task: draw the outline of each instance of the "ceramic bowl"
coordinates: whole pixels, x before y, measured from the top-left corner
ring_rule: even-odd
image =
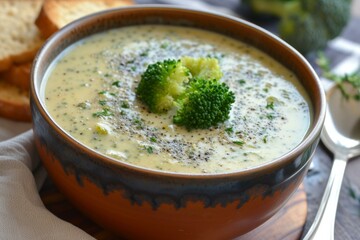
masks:
[[[230,239],[243,234],[257,227],[273,216],[286,202],[302,182],[318,142],[325,115],[325,97],[319,81],[315,73],[307,62],[299,53],[277,37],[262,29],[241,19],[210,13],[182,8],[152,5],[154,6],[137,6],[105,11],[85,17],[66,26],[49,39],[37,55],[33,66],[31,88],[31,105],[33,120],[33,128],[38,152],[49,175],[56,185],[77,208],[100,225],[127,239]],[[283,156],[260,166],[231,173],[198,175],[169,173],[145,169],[112,159],[96,152],[77,142],[54,122],[48,112],[40,91],[46,70],[55,57],[71,44],[89,35],[109,29],[132,25],[149,23],[188,26],[204,29],[223,34],[250,44],[264,51],[290,69],[298,76],[310,97],[312,105],[312,122],[306,136],[298,146]]]

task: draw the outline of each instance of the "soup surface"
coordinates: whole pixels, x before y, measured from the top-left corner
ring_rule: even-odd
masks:
[[[112,30],[91,36],[72,45],[57,58],[47,72],[47,79],[42,87],[47,109],[56,123],[75,139],[94,150],[119,160],[142,167],[164,171],[187,173],[215,173],[230,172],[259,165],[279,157],[298,145],[305,135],[309,127],[311,118],[308,98],[295,75],[269,56],[250,46],[225,36],[197,29],[171,26],[145,25]],[[179,59],[184,56],[201,57],[213,57],[218,59],[223,75],[220,81],[225,82],[235,94],[235,101],[228,121],[210,129],[189,131],[171,122],[175,111],[160,115],[148,112],[145,106],[136,98],[135,91],[143,73],[149,64],[166,59]]]

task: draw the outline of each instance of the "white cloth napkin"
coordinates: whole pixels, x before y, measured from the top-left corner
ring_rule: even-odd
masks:
[[[39,196],[37,185],[41,185],[43,181],[44,177],[39,159],[36,154],[33,138],[32,129],[28,131],[8,140],[0,142],[0,240],[53,240],[82,240],[95,239],[80,229],[58,218],[45,208]],[[4,122],[1,121],[0,131],[3,139],[8,136],[18,131],[17,124],[8,124],[4,130]],[[39,176],[36,182],[34,176]]]

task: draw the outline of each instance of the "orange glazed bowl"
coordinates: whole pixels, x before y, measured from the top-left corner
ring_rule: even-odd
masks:
[[[318,78],[309,64],[297,51],[275,36],[257,26],[237,18],[184,8],[165,6],[149,5],[122,8],[104,11],[82,18],[68,25],[52,36],[40,50],[34,62],[31,86],[31,105],[36,146],[42,161],[50,177],[62,193],[82,212],[101,226],[127,239],[231,239],[248,232],[262,224],[274,215],[286,202],[296,190],[304,177],[319,139],[325,116],[325,100],[324,93]],[[148,169],[117,160],[99,153],[82,144],[61,128],[49,113],[46,106],[43,91],[46,72],[56,57],[72,44],[90,35],[111,29],[144,24],[158,24],[193,27],[225,35],[251,45],[266,53],[289,69],[297,76],[310,98],[311,124],[301,143],[284,155],[257,166],[227,173],[202,174],[176,173]]]

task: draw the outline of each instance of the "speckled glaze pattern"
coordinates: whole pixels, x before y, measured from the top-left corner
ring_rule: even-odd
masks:
[[[71,24],[52,37],[42,49],[35,60],[32,75],[31,104],[36,145],[44,165],[54,182],[73,204],[100,225],[117,233],[123,237],[131,239],[230,239],[245,233],[260,225],[276,213],[285,203],[301,182],[306,172],[317,144],[324,118],[325,100],[323,91],[313,70],[300,55],[279,39],[255,26],[238,19],[197,11],[179,8],[159,6],[142,6],[117,9],[93,15]],[[156,24],[169,24],[196,27],[222,33],[249,43],[265,51],[297,74],[309,94],[313,104],[313,115],[312,124],[304,141],[296,148],[283,157],[253,169],[224,174],[202,175],[170,174],[141,168],[116,161],[90,150],[73,139],[54,123],[48,114],[40,94],[40,85],[49,64],[62,50],[77,40],[97,32],[116,27],[147,23]]]
[[[102,162],[92,158],[88,155],[70,144],[53,131],[49,131],[50,127],[39,116],[38,121],[43,123],[33,127],[37,135],[38,145],[46,150],[46,155],[52,156],[56,156],[56,160],[61,164],[63,171],[67,174],[74,174],[79,185],[83,186],[83,179],[86,178],[95,184],[102,190],[105,196],[110,192],[122,189],[125,193],[125,197],[133,204],[142,205],[143,202],[148,202],[155,211],[162,203],[167,203],[172,205],[176,208],[186,208],[186,201],[195,200],[199,200],[203,202],[205,208],[220,205],[225,207],[229,203],[238,201],[237,209],[239,208],[250,199],[249,193],[247,191],[255,187],[259,187],[263,190],[258,195],[264,198],[272,196],[277,191],[285,187],[290,183],[287,180],[303,172],[315,147],[316,143],[311,146],[293,162],[279,169],[261,176],[251,176],[244,178],[235,178],[205,179],[177,178],[160,177],[156,178],[134,171],[129,171],[126,169],[116,169],[119,171],[112,171],[111,166],[104,165]]]

